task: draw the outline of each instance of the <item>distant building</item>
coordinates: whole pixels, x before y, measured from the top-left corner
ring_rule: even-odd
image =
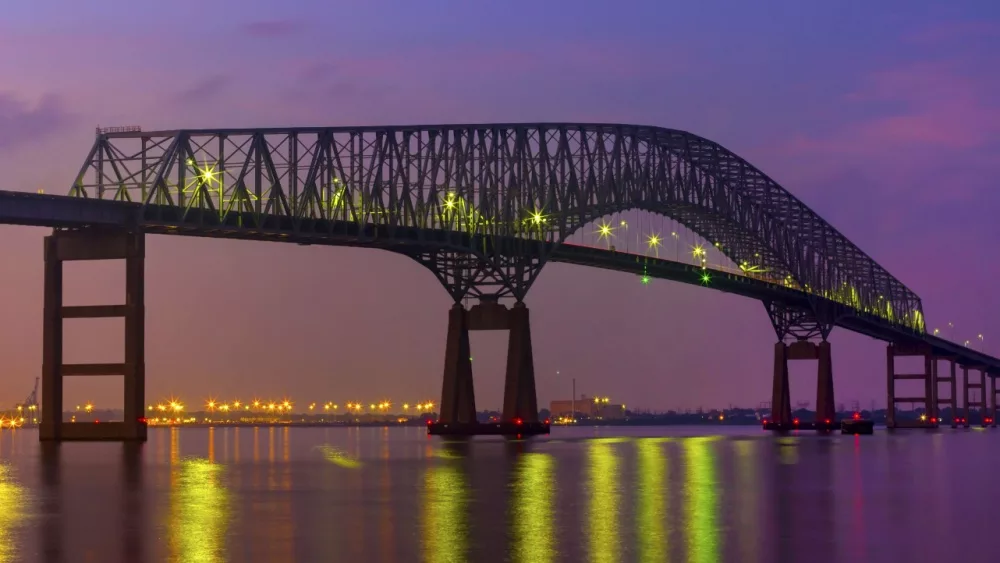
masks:
[[[582,395],[575,402],[575,408],[576,416],[588,417],[619,418],[624,418],[624,406],[619,404],[611,404],[609,397],[590,397]],[[570,417],[574,408],[574,401],[568,400],[552,400],[550,404],[550,414],[551,418]]]
[[[568,417],[572,415],[574,407],[577,416],[591,416],[595,409],[596,404],[594,398],[590,398],[585,395],[581,395],[575,402],[575,408],[573,405],[574,401],[570,400],[554,400],[550,402],[550,417],[557,418],[563,416]]]
[[[602,403],[596,411],[596,413],[592,416],[603,419],[621,419],[625,418],[625,405],[621,404]]]

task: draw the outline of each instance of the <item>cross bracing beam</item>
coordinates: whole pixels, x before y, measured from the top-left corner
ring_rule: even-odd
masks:
[[[559,243],[588,222],[604,214],[636,208],[668,215],[702,236],[735,262],[769,270],[785,284],[922,332],[924,324],[919,298],[803,203],[744,160],[715,143],[686,132],[646,126],[585,124],[483,124],[385,127],[188,130],[100,134],[70,191],[73,196],[138,202],[158,209],[173,208],[185,224],[213,213],[223,224],[231,214],[246,218],[241,228],[257,229],[276,221],[290,220],[295,229],[307,221],[332,220],[376,226],[391,235],[400,228],[413,227]]]

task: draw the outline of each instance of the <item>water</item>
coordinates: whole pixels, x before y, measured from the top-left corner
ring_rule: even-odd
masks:
[[[0,432],[0,561],[187,562],[246,561],[449,562],[772,562],[997,561],[993,522],[1000,496],[992,482],[997,466],[1000,434],[978,430],[884,433],[868,437],[773,437],[753,428],[659,428],[557,428],[551,437],[527,443],[485,439],[460,447],[427,437],[423,428],[336,428],[150,429],[148,443],[141,447],[96,443],[43,447],[30,429]]]

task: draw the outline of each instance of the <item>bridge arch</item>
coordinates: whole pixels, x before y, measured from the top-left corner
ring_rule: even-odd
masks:
[[[318,234],[350,244],[368,244],[407,253],[435,270],[442,261],[451,263],[454,276],[465,276],[464,287],[496,282],[520,300],[548,256],[575,231],[602,215],[634,208],[670,216],[714,243],[736,263],[753,264],[778,273],[818,298],[840,303],[862,314],[875,315],[919,333],[924,329],[919,298],[813,211],[754,166],[717,143],[683,131],[636,125],[554,123],[200,130],[101,133],[72,188],[72,195],[141,202],[145,213],[158,217],[168,208],[171,221],[207,223],[262,236],[271,231]],[[403,243],[419,243],[419,252]],[[532,258],[518,257],[528,248]]]

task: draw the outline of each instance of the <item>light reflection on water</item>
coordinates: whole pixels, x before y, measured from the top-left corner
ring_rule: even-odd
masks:
[[[14,475],[14,470],[9,463],[0,463],[0,563],[5,563],[18,561],[18,546],[15,535],[16,531],[25,524],[29,513],[29,499],[28,494],[24,487],[18,483]]]
[[[553,503],[555,496],[555,460],[551,454],[539,453],[525,453],[519,457],[516,469],[513,474],[513,494],[511,500],[513,507],[514,549],[519,563],[549,563],[554,561],[555,553],[553,526]]]
[[[441,464],[427,468],[424,477],[424,513],[422,521],[423,529],[422,537],[423,541],[424,562],[459,563],[467,560],[468,540],[468,527],[467,506],[469,494],[468,487],[460,460],[448,460]]]
[[[639,543],[639,562],[644,563],[659,563],[667,561],[667,536],[665,531],[669,526],[668,515],[669,498],[666,494],[665,484],[667,476],[668,458],[662,442],[655,438],[640,438],[636,442],[638,461],[638,485],[637,496],[638,512],[636,524]]]
[[[201,562],[245,561],[460,562],[574,563],[749,562],[932,560],[993,561],[989,545],[995,502],[989,487],[998,458],[1000,432],[901,433],[859,438],[845,436],[777,438],[752,429],[712,429],[723,436],[689,436],[700,429],[559,429],[552,438],[512,443],[492,439],[454,445],[428,438],[421,428],[367,429],[281,429],[151,429],[149,443],[129,450],[118,444],[68,444],[41,449],[34,431],[0,432],[0,561]],[[963,515],[959,520],[921,527],[922,514]],[[961,479],[947,470],[962,459]]]
[[[619,461],[615,451],[615,444],[606,440],[592,440],[589,445],[588,466],[588,491],[590,495],[589,530],[590,560],[594,563],[616,563],[618,559],[620,538],[618,534],[619,514],[619,483],[617,474]]]
[[[173,560],[181,562],[202,563],[213,563],[226,560],[224,540],[226,527],[230,519],[229,508],[229,493],[223,484],[224,466],[216,464],[205,458],[187,458],[173,468],[176,475],[174,482],[175,490],[171,496],[170,541]]]
[[[684,440],[683,445],[686,465],[685,478],[686,505],[687,509],[685,528],[688,534],[687,546],[689,563],[713,563],[719,561],[720,544],[717,498],[718,493],[713,444],[715,437],[697,437]]]

